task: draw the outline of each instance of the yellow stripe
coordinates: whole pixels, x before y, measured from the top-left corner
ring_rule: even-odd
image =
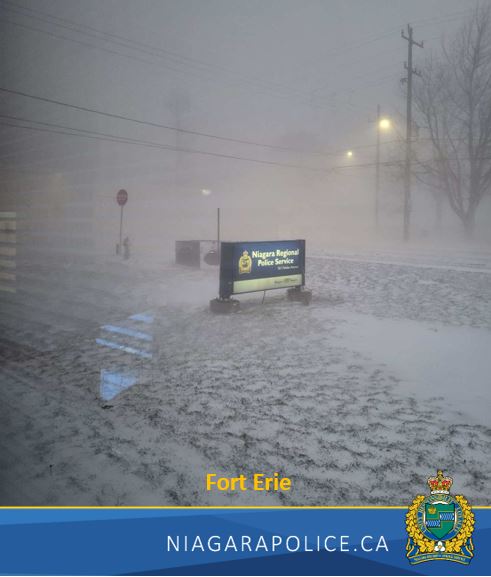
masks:
[[[241,509],[264,510],[294,510],[299,509],[324,510],[407,510],[409,506],[410,505],[386,506],[31,506],[0,506],[0,511],[3,510],[202,510],[213,509],[228,510]],[[482,510],[491,509],[491,506],[473,506],[472,510]]]

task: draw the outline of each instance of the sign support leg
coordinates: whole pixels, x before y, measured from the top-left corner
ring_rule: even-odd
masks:
[[[220,208],[217,208],[217,249],[218,257],[219,263],[220,261]]]
[[[122,251],[122,234],[123,214],[123,205],[121,205],[120,216],[120,221],[119,240],[119,252],[121,255]]]

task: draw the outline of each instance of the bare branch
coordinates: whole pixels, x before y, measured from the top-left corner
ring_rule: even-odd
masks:
[[[491,4],[482,4],[477,7],[469,19],[450,43],[443,44],[440,58],[428,58],[423,71],[422,79],[415,88],[414,101],[418,122],[428,136],[432,151],[433,160],[417,161],[415,168],[415,175],[430,186],[443,190],[453,211],[457,214],[466,227],[471,227],[481,198],[491,190]]]

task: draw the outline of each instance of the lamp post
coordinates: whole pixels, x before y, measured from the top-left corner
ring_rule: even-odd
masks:
[[[220,229],[221,225],[220,214],[220,209],[218,206],[217,211],[217,244],[218,264],[220,261]],[[209,189],[203,188],[205,189],[201,189],[201,192],[203,196],[210,196],[212,191]]]
[[[220,262],[220,252],[221,254],[220,245],[220,209],[218,206],[217,211],[217,245],[218,259],[219,264]]]
[[[380,106],[378,103],[377,108],[376,133],[376,164],[375,187],[375,197],[374,201],[375,211],[375,228],[378,232],[379,224],[379,205],[380,183],[380,136],[382,130],[389,130],[391,126],[391,123],[389,119],[381,116]]]

